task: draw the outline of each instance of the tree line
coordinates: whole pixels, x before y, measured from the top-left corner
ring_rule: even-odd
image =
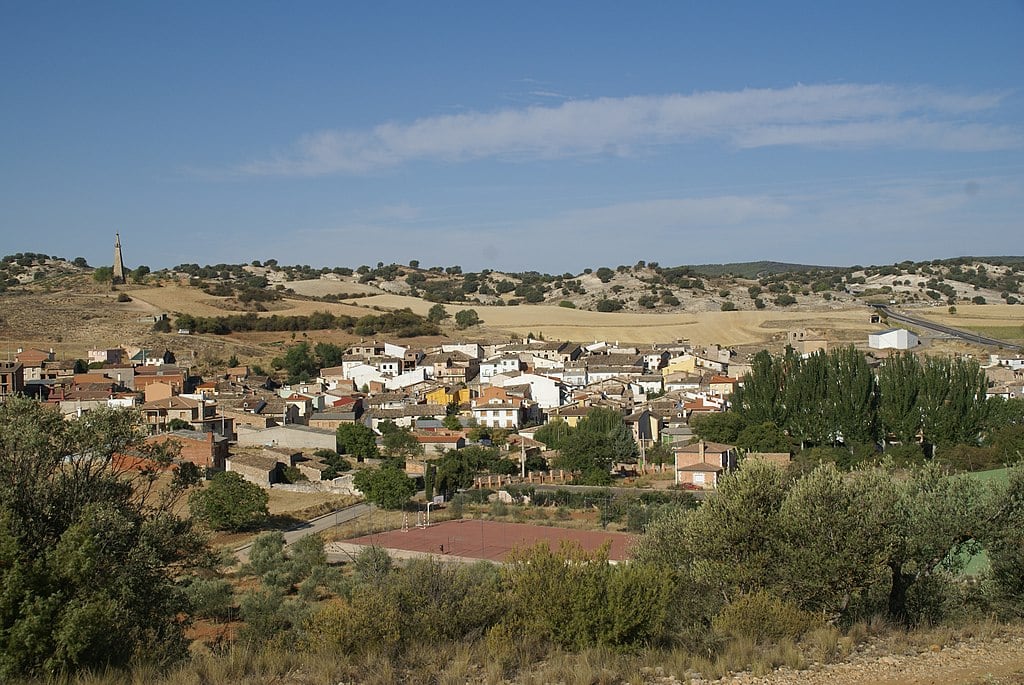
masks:
[[[325,311],[316,311],[309,315],[287,316],[276,314],[262,318],[253,312],[242,314],[208,317],[196,316],[189,314],[176,314],[175,324],[178,329],[207,334],[226,335],[237,332],[262,331],[301,331],[339,329],[361,335],[391,334],[397,337],[413,337],[439,334],[440,330],[437,325],[416,314],[409,309],[401,309],[357,318],[345,315],[338,315]]]
[[[779,357],[763,351],[754,356],[752,367],[731,399],[733,416],[697,420],[698,433],[734,439],[748,426],[765,426],[783,431],[792,441],[802,446],[841,446],[850,450],[866,445],[912,444],[920,438],[931,454],[954,445],[978,446],[1008,422],[1021,424],[1020,403],[987,398],[987,377],[974,359],[938,357],[923,358],[909,352],[899,353],[883,361],[876,374],[863,355],[852,346],[802,357],[790,348]]]

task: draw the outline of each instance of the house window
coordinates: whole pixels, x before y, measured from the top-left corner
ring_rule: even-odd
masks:
[[[693,483],[696,485],[705,485],[705,473],[693,473]]]

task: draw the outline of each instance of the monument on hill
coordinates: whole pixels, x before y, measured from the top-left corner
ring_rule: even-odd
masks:
[[[115,233],[114,259],[112,271],[112,284],[117,285],[126,283],[125,271],[122,257],[121,246],[119,237],[119,233]]]

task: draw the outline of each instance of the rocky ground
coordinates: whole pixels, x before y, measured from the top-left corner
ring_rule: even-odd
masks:
[[[763,677],[758,677],[748,673],[738,673],[726,678],[710,681],[695,677],[690,683],[713,683],[745,685],[910,685],[970,684],[1007,685],[1024,683],[1024,631],[1018,630],[987,638],[973,637],[943,645],[937,644],[896,646],[890,640],[872,639],[862,644],[843,662],[828,664],[813,664],[805,670],[779,669]],[[667,679],[660,682],[671,683],[680,681]]]

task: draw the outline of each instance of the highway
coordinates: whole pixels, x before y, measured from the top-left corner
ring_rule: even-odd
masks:
[[[881,314],[889,319],[951,336],[972,343],[1019,351],[1024,350],[1024,346],[1014,344],[1004,341],[972,333],[893,311],[885,305],[871,305]]]

